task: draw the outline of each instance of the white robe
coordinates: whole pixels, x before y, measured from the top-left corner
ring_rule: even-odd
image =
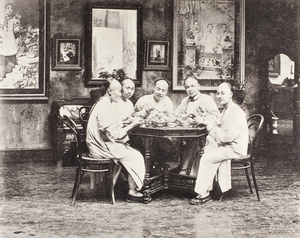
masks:
[[[204,94],[199,93],[192,99],[189,97],[185,97],[175,111],[175,115],[178,117],[186,117],[190,114],[194,114],[197,117],[201,117],[208,121],[212,122],[216,125],[220,119],[220,115],[221,115],[215,102],[211,96]],[[189,175],[196,176],[199,166],[200,156],[200,152],[199,143],[198,139],[189,139],[191,140],[186,140],[186,144],[183,148],[181,166],[181,170],[186,171],[187,168],[192,168]],[[209,134],[206,140],[206,145],[209,145],[213,140]],[[185,174],[185,172],[182,173]]]
[[[89,149],[90,156],[95,158],[99,157],[110,158],[114,158],[116,162],[119,161],[124,166],[135,182],[138,188],[141,189],[142,187],[145,174],[145,166],[144,159],[141,153],[131,147],[125,143],[121,143],[120,137],[126,137],[127,135],[122,128],[120,121],[116,112],[113,108],[112,104],[108,98],[103,97],[95,104],[91,111],[87,127],[87,131],[86,142]]]
[[[220,127],[215,127],[210,131],[210,135],[214,138],[217,143],[213,143],[205,149],[205,151],[201,159],[196,181],[195,192],[205,197],[212,188],[214,178],[219,168],[219,170],[217,179],[220,186],[221,191],[225,192],[231,189],[231,159],[238,159],[242,158],[247,154],[248,140],[248,127],[245,113],[238,105],[232,102],[226,110],[223,110]]]
[[[146,112],[146,114],[144,115],[148,116],[149,114],[147,111],[147,109],[154,109],[159,112],[162,112],[169,116],[173,114],[173,104],[171,100],[168,96],[166,96],[160,101],[156,101],[153,94],[149,95],[145,95],[140,98],[139,99],[135,105],[135,110],[138,111],[141,106]]]
[[[119,118],[122,120],[124,120],[131,116],[134,111],[134,107],[132,102],[128,99],[125,101],[121,99],[116,103],[113,103],[114,106]]]

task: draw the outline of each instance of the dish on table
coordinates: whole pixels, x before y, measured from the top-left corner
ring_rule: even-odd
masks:
[[[177,125],[177,123],[171,122],[167,123],[167,126],[170,127],[176,127]]]
[[[183,127],[188,127],[189,125],[189,123],[187,122],[182,122],[179,124]]]
[[[166,122],[162,122],[152,121],[152,123],[151,123],[153,126],[162,127],[166,125]]]

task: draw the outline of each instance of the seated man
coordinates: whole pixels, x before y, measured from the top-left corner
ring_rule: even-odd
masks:
[[[173,104],[171,100],[167,95],[169,87],[169,83],[167,80],[163,79],[156,79],[155,84],[154,93],[150,95],[145,95],[139,98],[139,99],[135,105],[135,111],[137,112],[136,114],[141,116],[144,118],[148,118],[150,119],[156,116],[162,117],[166,119],[169,116],[173,113]]]
[[[230,84],[226,83],[219,84],[217,91],[217,98],[224,107],[222,114],[221,122],[219,126],[217,126],[213,123],[203,119],[203,123],[207,124],[207,129],[212,138],[217,142],[207,147],[201,159],[194,190],[198,195],[190,201],[192,205],[202,204],[211,200],[210,193],[209,193],[212,188],[214,178],[218,169],[219,170],[217,179],[221,190],[223,193],[230,189],[231,189],[231,165],[230,160],[242,158],[247,154],[248,140],[248,129],[246,116],[243,110],[236,104],[232,100],[233,93]]]
[[[128,181],[129,191],[127,201],[138,201],[142,202],[142,193],[138,192],[142,187],[145,174],[145,168],[144,159],[141,153],[129,146],[124,139],[127,137],[127,132],[134,127],[140,124],[140,122],[138,118],[126,127],[122,127],[115,110],[113,110],[112,102],[116,102],[120,99],[121,93],[121,85],[117,80],[113,79],[104,83],[103,95],[99,101],[94,106],[91,110],[87,128],[86,142],[89,149],[90,156],[95,158],[99,157],[104,158],[114,158],[116,162],[120,162],[128,172]]]
[[[149,95],[145,95],[139,98],[139,99],[135,105],[135,116],[139,116],[147,120],[162,120],[166,122],[171,115],[172,117],[173,111],[173,104],[171,100],[167,95],[169,88],[169,82],[164,79],[160,78],[155,81],[154,93]],[[157,158],[157,161],[161,161],[166,158],[175,158],[176,154],[176,148],[174,144],[171,140],[166,139],[156,138],[152,143],[150,151],[153,158]],[[140,151],[144,151],[144,147],[138,144],[136,142],[135,145]]]
[[[191,124],[199,124],[208,121],[216,125],[219,120],[220,113],[216,104],[212,97],[208,95],[200,93],[200,85],[198,81],[195,77],[188,77],[184,82],[185,89],[188,96],[184,98],[179,106],[175,111],[175,117],[181,120],[187,120]],[[182,158],[185,158],[181,162],[180,169],[180,174],[196,175],[199,164],[200,157],[198,141],[193,139],[194,140],[188,140],[186,145],[183,149],[183,154]],[[208,135],[206,144],[208,145],[211,141]],[[191,168],[190,174],[189,171],[187,171]]]
[[[128,78],[121,81],[122,89],[121,99],[116,103],[115,104],[117,113],[118,113],[120,119],[124,122],[128,121],[134,111],[134,107],[132,102],[129,100],[133,95],[135,91],[135,85],[133,81],[130,79]]]

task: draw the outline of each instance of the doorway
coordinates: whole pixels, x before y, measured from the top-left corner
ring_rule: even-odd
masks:
[[[294,73],[295,63],[287,55],[283,54],[278,54],[268,61],[268,76],[269,98],[269,104],[272,116],[272,123],[273,127],[269,128],[269,133],[273,134],[277,134],[293,138],[293,125],[294,111],[293,107],[294,99],[294,87],[295,89],[294,80]]]

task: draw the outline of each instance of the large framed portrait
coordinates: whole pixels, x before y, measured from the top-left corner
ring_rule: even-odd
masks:
[[[53,40],[53,56],[52,69],[55,70],[82,70],[81,63],[81,39],[74,37],[62,37],[56,36]]]
[[[226,81],[231,81],[242,75],[236,71],[242,66],[239,57],[242,53],[239,44],[243,44],[242,29],[242,14],[241,10],[244,0],[236,1],[234,0],[214,1],[192,0],[188,1],[174,0],[174,6],[173,61],[173,90],[184,90],[183,84],[185,79],[190,76],[197,78],[201,85],[201,90],[215,90],[220,83]]]
[[[88,54],[87,53],[86,61],[87,85],[95,86],[100,84],[108,77],[121,70],[125,73],[126,77],[131,78],[137,84],[141,84],[142,69],[141,34],[141,5],[115,6],[105,6],[96,3],[92,4],[88,4],[88,39],[86,46]]]
[[[49,30],[49,0],[17,0],[7,1],[5,0],[0,2],[0,100],[4,101],[9,100],[43,100],[48,100],[49,47],[47,43]]]

